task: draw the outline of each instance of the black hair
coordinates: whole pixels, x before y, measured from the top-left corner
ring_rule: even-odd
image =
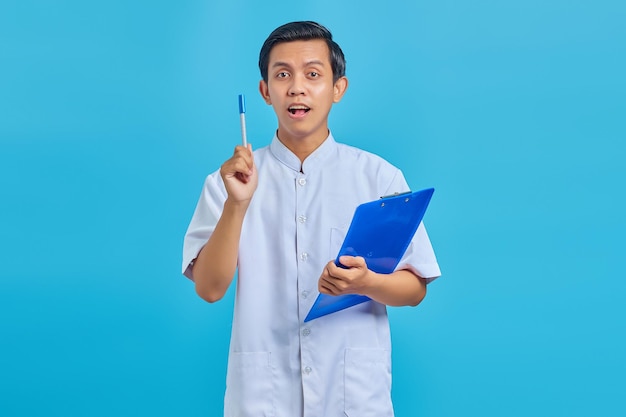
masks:
[[[268,70],[270,53],[273,47],[280,43],[304,40],[311,40],[320,39],[326,41],[329,50],[331,67],[333,72],[333,82],[344,76],[346,64],[343,52],[337,43],[333,41],[331,32],[323,26],[313,21],[300,21],[288,23],[277,28],[271,33],[265,41],[260,51],[259,58],[259,68],[264,81],[268,83]]]

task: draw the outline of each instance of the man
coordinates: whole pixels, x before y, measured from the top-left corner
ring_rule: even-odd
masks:
[[[197,294],[212,303],[223,297],[238,269],[238,279],[229,358],[224,416],[328,417],[351,416],[393,416],[391,397],[391,348],[386,306],[417,305],[425,296],[427,283],[441,274],[424,227],[420,225],[411,244],[395,272],[386,276],[372,272],[361,257],[342,257],[341,262],[347,269],[337,267],[333,262],[357,205],[380,197],[409,189],[400,171],[376,155],[335,142],[328,128],[328,115],[333,104],[340,101],[348,86],[343,53],[326,28],[314,22],[293,22],[277,28],[266,40],[260,52],[260,94],[273,107],[278,119],[278,129],[270,145],[252,152],[252,147],[237,146],[233,155],[218,171],[208,176],[185,238],[183,272],[195,282]],[[368,296],[373,300],[309,322],[303,322],[319,291],[330,295],[359,294]]]

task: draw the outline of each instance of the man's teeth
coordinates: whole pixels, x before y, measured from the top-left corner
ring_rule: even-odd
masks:
[[[290,106],[288,110],[293,114],[295,114],[297,110],[303,110],[306,112],[308,112],[310,109],[308,107],[304,106]]]

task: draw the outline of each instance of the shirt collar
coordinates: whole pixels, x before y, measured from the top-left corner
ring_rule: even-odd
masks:
[[[337,145],[330,131],[328,136],[321,145],[306,158],[302,164],[298,157],[281,142],[275,134],[270,145],[270,150],[274,157],[289,168],[297,172],[301,171],[306,174],[322,166],[324,162],[332,152],[336,149]]]

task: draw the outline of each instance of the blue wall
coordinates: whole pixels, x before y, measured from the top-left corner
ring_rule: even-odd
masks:
[[[219,167],[239,140],[237,93],[247,94],[248,137],[255,147],[267,145],[276,126],[274,115],[257,94],[257,56],[261,43],[274,27],[291,20],[316,19],[330,28],[347,55],[350,89],[330,117],[336,139],[378,153],[402,168],[413,189],[434,186],[437,190],[425,219],[444,274],[418,308],[390,308],[394,347],[394,396],[398,416],[625,416],[622,398],[626,385],[624,235],[626,231],[624,190],[626,149],[626,7],[619,1],[471,1],[305,2],[177,1],[7,1],[0,6],[0,416],[217,416],[221,411],[233,293],[215,306],[202,302],[180,272],[182,239],[205,176]]]

